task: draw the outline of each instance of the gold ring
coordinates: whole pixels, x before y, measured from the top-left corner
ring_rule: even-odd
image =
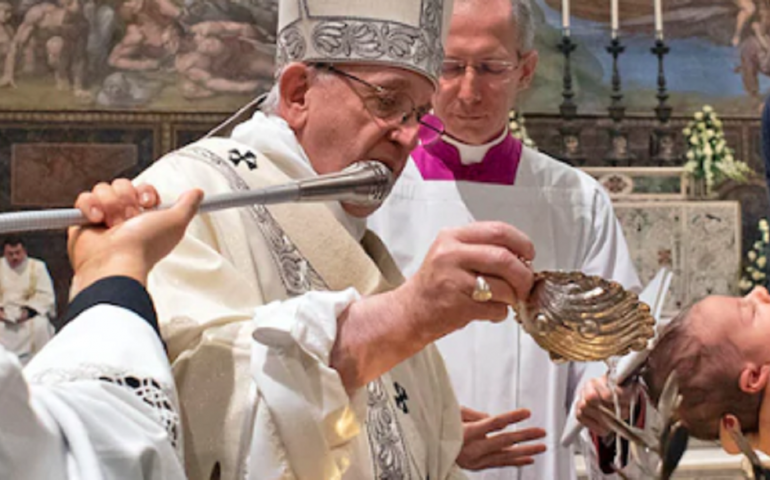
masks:
[[[476,278],[475,286],[472,295],[472,300],[479,302],[487,302],[492,299],[493,294],[492,294],[490,286],[484,277],[479,275]]]

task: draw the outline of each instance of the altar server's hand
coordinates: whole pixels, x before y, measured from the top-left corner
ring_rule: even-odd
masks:
[[[615,413],[615,406],[612,392],[608,383],[607,375],[589,380],[583,387],[576,411],[577,420],[585,426],[594,434],[598,436],[605,436],[612,432],[602,420],[599,411],[600,404]],[[621,413],[621,418],[625,420],[629,418],[631,401],[640,394],[638,384],[632,384],[624,387],[616,387]]]
[[[111,184],[101,183],[90,192],[81,193],[75,205],[91,222],[103,225],[96,227],[74,227],[69,230],[68,250],[75,275],[73,279],[73,295],[95,281],[108,276],[122,275],[131,277],[144,284],[152,267],[172,250],[181,239],[188,224],[195,214],[203,196],[201,190],[192,190],[183,194],[174,207],[164,211],[149,212],[138,215],[142,210],[154,207],[159,203],[159,196],[154,188],[147,185],[135,186],[125,179],[118,179]]]
[[[447,229],[440,232],[417,273],[398,290],[413,318],[422,324],[416,327],[428,337],[438,338],[463,327],[471,321],[479,319],[497,321],[504,320],[508,314],[508,306],[527,298],[533,283],[533,273],[529,265],[535,254],[535,248],[527,236],[512,226],[501,222],[480,222],[454,229]],[[487,301],[474,300],[473,295],[479,277],[490,286],[491,298]]]
[[[494,417],[462,406],[461,410],[464,429],[464,443],[456,463],[465,470],[480,470],[494,468],[529,465],[534,462],[534,456],[546,452],[546,447],[543,443],[521,445],[522,443],[545,437],[546,433],[542,428],[527,428],[514,431],[501,431],[507,427],[527,419],[531,414],[529,410],[525,409],[514,410]]]

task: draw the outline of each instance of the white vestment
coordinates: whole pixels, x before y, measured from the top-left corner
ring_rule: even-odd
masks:
[[[55,313],[55,299],[52,281],[44,262],[28,257],[18,266],[12,269],[4,257],[0,262],[0,305],[4,310],[7,321],[0,321],[0,343],[8,351],[15,353],[19,358],[22,364],[26,364],[50,339],[54,332],[49,320]],[[38,314],[21,321],[22,307],[28,307]]]
[[[406,276],[415,274],[441,228],[462,226],[475,221],[497,220],[507,222],[527,234],[535,246],[536,254],[533,264],[534,270],[578,270],[616,280],[627,288],[639,288],[639,281],[627,250],[626,243],[608,197],[597,182],[582,172],[525,147],[517,171],[515,185],[445,181],[425,181],[411,160],[385,204],[370,220],[370,227],[381,236]],[[536,456],[534,466],[483,471],[469,476],[482,479],[567,480],[575,478],[572,449],[560,446],[560,439],[586,364],[569,363],[559,365],[550,361],[548,356],[518,325],[512,318],[500,323],[474,322],[438,342],[460,404],[493,415],[519,408],[531,409],[532,417],[521,425],[544,428],[547,432],[545,453]]]
[[[442,361],[433,344],[350,397],[329,360],[336,336],[337,318],[357,297],[388,290],[402,278],[378,239],[344,214],[338,203],[255,206],[200,215],[191,223],[181,244],[153,270],[149,282],[173,366],[183,413],[186,465],[190,479],[208,479],[213,469],[220,469],[223,478],[284,479],[343,478],[361,480],[378,478],[441,479],[463,475],[454,463],[463,439],[459,411]],[[314,174],[296,138],[283,120],[258,113],[234,131],[236,140],[207,139],[162,158],[137,180],[155,185],[164,201],[171,201],[188,188],[200,187],[209,195],[252,189]]]
[[[115,305],[96,302],[75,318],[23,369],[16,357],[0,346],[0,478],[32,480],[184,480],[180,449],[174,447],[175,433],[179,426],[173,379],[161,340],[147,321],[132,311]]]

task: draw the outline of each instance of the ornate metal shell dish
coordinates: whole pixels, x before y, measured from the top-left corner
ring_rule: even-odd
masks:
[[[653,337],[655,323],[648,306],[640,301],[636,294],[627,291],[620,285],[597,276],[590,276],[577,272],[562,272],[544,271],[536,274],[534,287],[528,301],[517,304],[514,308],[518,319],[540,347],[548,351],[553,361],[596,361],[646,348],[648,340]]]

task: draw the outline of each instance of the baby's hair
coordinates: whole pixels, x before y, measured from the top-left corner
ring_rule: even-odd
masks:
[[[672,371],[676,371],[682,403],[677,413],[694,437],[706,440],[718,439],[721,418],[727,414],[732,414],[739,420],[744,433],[756,432],[758,428],[758,413],[762,398],[762,394],[750,394],[741,390],[739,383],[743,362],[743,356],[737,346],[727,339],[718,343],[706,344],[697,334],[698,328],[707,328],[708,318],[698,318],[706,315],[701,305],[697,303],[682,310],[667,326],[655,345],[642,375],[652,402],[657,404],[666,380]]]

